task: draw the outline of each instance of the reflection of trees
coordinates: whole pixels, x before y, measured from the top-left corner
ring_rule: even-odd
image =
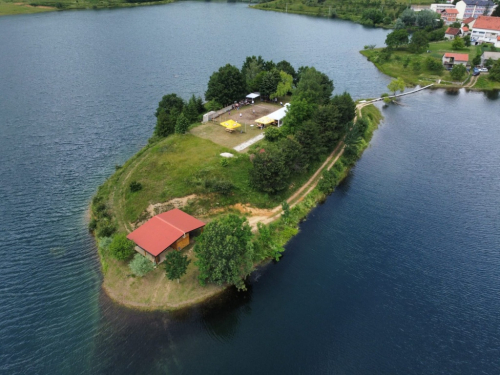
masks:
[[[460,92],[460,89],[453,88],[449,88],[445,90],[445,92],[447,95],[454,96],[458,96]]]
[[[500,96],[500,90],[487,90],[489,91],[484,91],[485,96],[489,99],[492,100],[498,100]]]
[[[252,295],[253,287],[247,284],[247,291],[239,293],[235,287],[230,287],[228,290],[218,297],[200,307],[200,319],[208,333],[217,340],[222,341],[229,341],[236,333],[241,314],[251,314],[251,309],[250,304]]]

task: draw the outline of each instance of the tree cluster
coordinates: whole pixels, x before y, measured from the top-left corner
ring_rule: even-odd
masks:
[[[155,115],[157,119],[155,130],[155,135],[158,137],[166,137],[174,133],[184,134],[188,130],[189,124],[199,121],[201,114],[205,111],[201,97],[195,97],[193,94],[187,103],[173,92],[172,94],[165,95],[159,103]]]
[[[270,142],[265,148],[253,156],[253,167],[250,173],[250,181],[255,188],[270,194],[275,194],[286,189],[289,185],[293,176],[303,171],[327,153],[331,152],[345,134],[355,116],[355,104],[350,95],[346,93],[331,97],[334,86],[332,81],[323,73],[309,67],[301,67],[298,71],[298,81],[294,89],[290,105],[283,123],[283,127],[275,130],[270,129],[266,131],[266,139]]]

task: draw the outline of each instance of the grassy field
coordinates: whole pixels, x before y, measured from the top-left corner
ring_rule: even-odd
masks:
[[[150,2],[137,2],[139,3],[128,2],[124,0],[29,0],[0,0],[0,16],[22,14],[37,13],[51,11],[73,9],[96,9],[120,7],[127,7],[143,5],[165,4],[174,2],[176,0],[165,0]]]

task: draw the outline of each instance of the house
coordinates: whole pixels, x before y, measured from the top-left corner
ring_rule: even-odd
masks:
[[[466,26],[464,26],[460,28],[461,32],[461,33],[463,36],[470,35],[471,33],[470,29]]]
[[[468,26],[471,30],[474,25],[476,18],[470,17],[469,18],[463,19],[461,23],[461,27]]]
[[[500,36],[500,17],[482,16],[477,18],[472,29],[471,38],[475,40],[476,44],[481,43],[491,43],[495,44],[498,40],[498,36]]]
[[[196,230],[205,226],[205,223],[197,219],[178,209],[174,209],[155,216],[126,236],[128,239],[133,241],[136,245],[135,250],[156,264],[163,262],[168,251],[180,250],[190,244],[190,235]]]
[[[466,66],[468,63],[468,54],[450,53],[445,53],[442,59],[442,64],[446,67],[444,68],[451,69],[454,65],[458,64],[461,64]]]
[[[487,52],[489,51],[485,52],[481,55],[481,66],[484,66],[485,61],[489,59],[491,59],[495,61],[500,59],[500,52]]]
[[[457,18],[459,19],[474,18],[478,18],[479,16],[486,15],[490,16],[495,9],[496,5],[493,1],[489,0],[461,0],[456,4],[456,8],[459,12]]]
[[[459,28],[455,28],[449,27],[448,28],[445,33],[445,39],[451,40],[454,39],[460,35],[461,31]]]
[[[445,9],[441,11],[441,18],[445,23],[446,24],[450,24],[456,22],[458,14],[458,10],[454,8],[449,8],[451,9]]]
[[[430,10],[431,10],[437,13],[441,13],[443,10],[454,9],[455,9],[455,5],[453,4],[445,4],[447,3],[441,4],[435,3],[430,5]]]

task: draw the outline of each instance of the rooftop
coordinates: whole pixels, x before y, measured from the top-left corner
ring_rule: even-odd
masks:
[[[454,35],[458,35],[460,31],[460,29],[458,28],[454,28],[450,27],[446,30],[446,34]]]
[[[155,216],[135,230],[126,236],[132,241],[152,255],[157,256],[185,234],[191,231],[199,228],[205,226],[205,223],[178,209],[174,209]]]
[[[482,7],[488,6],[492,7],[491,6],[495,5],[495,3],[489,0],[462,0],[464,1],[466,5],[479,6],[484,6]]]
[[[454,58],[455,61],[468,61],[468,54],[450,53],[445,53],[444,56],[446,58]]]
[[[474,24],[474,29],[478,29],[477,28],[481,29],[496,30],[500,31],[500,17],[484,16],[479,16]]]
[[[442,11],[442,13],[447,14],[458,14],[459,12],[458,10],[454,8],[449,8],[451,9],[446,9]]]

